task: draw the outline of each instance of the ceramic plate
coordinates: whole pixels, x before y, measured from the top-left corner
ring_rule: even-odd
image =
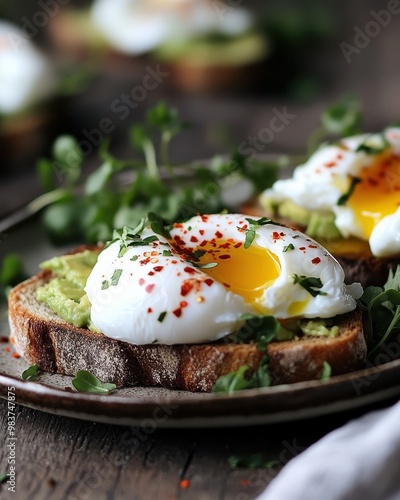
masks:
[[[198,394],[180,391],[171,391],[159,388],[148,388],[140,387],[120,389],[106,396],[101,396],[76,392],[71,385],[72,377],[50,374],[42,374],[37,381],[22,381],[21,374],[30,365],[22,359],[16,359],[13,355],[13,347],[3,338],[0,348],[0,396],[6,399],[9,390],[14,393],[19,404],[50,413],[94,421],[125,425],[138,425],[152,427],[184,427],[249,425],[281,422],[327,414],[358,408],[395,398],[400,397],[400,360],[394,360],[380,366],[334,377],[327,381],[315,381],[275,387],[242,391],[233,395]],[[63,253],[68,248],[55,248],[50,245],[41,227],[37,222],[30,220],[9,231],[0,246],[0,259],[10,251],[18,253],[24,261],[28,273],[33,274],[37,272],[39,262],[49,257]],[[5,338],[8,334],[6,311],[1,316],[0,334]]]

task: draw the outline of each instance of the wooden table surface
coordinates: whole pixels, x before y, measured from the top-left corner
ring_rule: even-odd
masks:
[[[229,500],[248,500],[256,498],[286,463],[328,432],[362,413],[358,411],[278,425],[214,429],[157,429],[148,435],[139,427],[123,427],[82,421],[70,418],[55,416],[19,406],[16,413],[16,484],[15,493],[7,491],[7,482],[0,485],[0,498],[20,500],[32,499],[57,500],[132,500],[164,499]],[[272,467],[263,469],[231,468],[227,459],[233,455],[246,456],[263,452],[268,460],[277,461]],[[6,445],[7,402],[0,399],[0,426],[3,446],[0,450],[0,465],[6,467],[8,452]]]

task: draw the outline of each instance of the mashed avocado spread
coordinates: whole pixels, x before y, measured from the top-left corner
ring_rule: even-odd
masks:
[[[84,290],[87,279],[97,260],[98,253],[92,251],[86,250],[79,253],[53,258],[42,263],[40,268],[51,270],[57,276],[37,290],[37,299],[45,303],[57,314],[67,322],[79,327],[87,327],[93,330],[96,330],[92,324],[90,318],[90,311],[91,305]]]

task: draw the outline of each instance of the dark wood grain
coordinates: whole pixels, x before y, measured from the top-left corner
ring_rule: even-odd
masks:
[[[16,421],[17,451],[16,460],[16,494],[7,492],[7,482],[0,485],[0,497],[5,499],[88,500],[146,500],[150,499],[249,500],[256,498],[277,474],[284,464],[331,430],[358,414],[353,412],[314,420],[279,425],[244,428],[174,430],[119,427],[87,422],[47,414],[19,406]],[[232,455],[246,456],[263,451],[268,460],[274,460],[278,463],[269,469],[231,469],[227,459]],[[3,446],[0,450],[0,475],[7,470],[7,402],[0,399],[0,427]],[[187,488],[183,488],[182,480],[188,480]]]

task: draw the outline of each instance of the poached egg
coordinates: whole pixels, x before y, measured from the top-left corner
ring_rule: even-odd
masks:
[[[293,178],[277,181],[270,190],[263,192],[263,197],[277,203],[289,200],[299,207],[312,211],[333,212],[335,216],[335,224],[344,238],[353,236],[368,242],[373,255],[379,257],[387,257],[400,254],[400,127],[391,127],[378,134],[365,134],[344,138],[340,142],[322,147],[311,156],[306,163],[295,168]]]
[[[361,285],[345,286],[342,267],[323,247],[300,232],[274,223],[265,218],[254,220],[240,214],[215,214],[194,217],[186,222],[175,224],[167,237],[156,234],[148,227],[142,232],[139,239],[135,237],[115,240],[100,253],[98,260],[87,281],[85,290],[91,303],[91,319],[95,326],[107,336],[135,344],[179,344],[202,343],[217,340],[238,329],[243,323],[241,316],[245,313],[273,315],[279,318],[303,317],[308,318],[320,317],[327,318],[353,310],[362,291]]]

